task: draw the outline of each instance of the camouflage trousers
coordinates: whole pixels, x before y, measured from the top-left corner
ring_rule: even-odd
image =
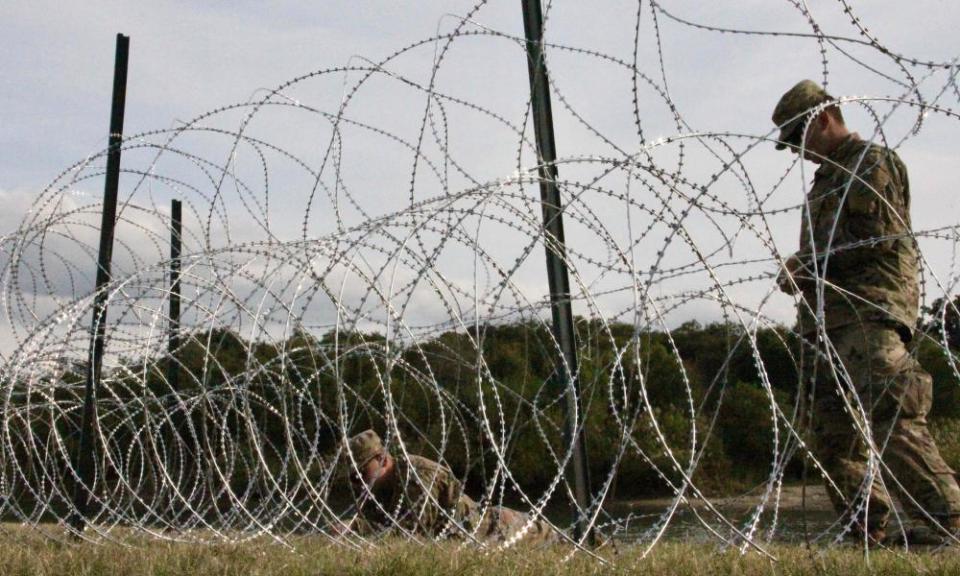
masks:
[[[504,542],[517,536],[521,531],[525,529],[519,541],[526,544],[545,543],[556,543],[561,541],[559,534],[551,525],[541,519],[536,519],[531,522],[529,514],[502,506],[488,506],[481,517],[479,505],[472,501],[474,506],[470,513],[471,523],[475,527],[474,536],[480,540],[499,542]]]
[[[944,461],[928,429],[926,417],[932,407],[932,378],[911,355],[895,326],[881,323],[862,323],[828,331],[835,371],[826,360],[824,346],[818,343],[814,412],[815,453],[839,491],[828,484],[827,489],[836,510],[842,514],[863,501],[856,498],[862,491],[868,470],[868,452],[863,437],[853,422],[871,431],[873,442],[885,465],[878,466],[884,482],[874,475],[866,518],[868,529],[884,528],[893,506],[888,493],[893,492],[911,517],[927,521],[920,508],[939,521],[954,524],[960,519],[960,491],[953,471]],[[866,423],[856,407],[858,399],[868,416]],[[846,400],[853,409],[852,413],[845,408]]]

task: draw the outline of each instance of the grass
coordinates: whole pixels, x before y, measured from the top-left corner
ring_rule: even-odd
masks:
[[[228,545],[202,545],[142,541],[131,547],[114,544],[64,544],[34,538],[6,537],[0,541],[0,575],[83,576],[116,575],[280,575],[341,575],[424,576],[438,574],[509,576],[624,574],[695,576],[720,575],[827,575],[960,574],[960,549],[932,553],[871,552],[868,563],[861,550],[851,547],[807,550],[800,546],[774,546],[771,551],[779,558],[775,564],[754,552],[743,557],[735,551],[720,552],[715,545],[663,542],[647,557],[641,559],[643,548],[635,546],[603,551],[601,555],[613,563],[604,565],[582,553],[563,563],[568,548],[537,549],[517,548],[494,554],[450,544],[424,546],[396,541],[367,550],[354,550],[307,537],[295,543],[296,552],[266,541]]]

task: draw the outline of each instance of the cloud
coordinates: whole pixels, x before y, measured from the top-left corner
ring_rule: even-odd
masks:
[[[488,34],[457,38],[433,80],[436,92],[484,107],[498,119],[452,99],[434,99],[426,119],[427,95],[411,84],[428,85],[441,44],[426,44],[402,55],[355,94],[350,91],[361,72],[333,73],[310,78],[290,87],[246,127],[246,134],[260,141],[231,146],[247,110],[221,112],[204,120],[201,126],[229,133],[185,132],[154,162],[163,134],[130,141],[123,168],[149,175],[124,211],[114,263],[119,278],[162,263],[166,257],[166,215],[171,197],[186,200],[187,252],[202,252],[208,238],[216,249],[236,249],[304,238],[320,238],[406,208],[410,201],[460,193],[479,183],[497,183],[535,165],[534,155],[509,125],[522,127],[530,139],[526,60],[514,40]],[[267,89],[304,73],[343,65],[366,66],[418,40],[451,30],[474,3],[429,1],[415,5],[328,3],[308,7],[292,2],[195,5],[169,0],[145,4],[110,1],[87,3],[9,2],[0,7],[0,32],[22,49],[0,54],[0,65],[15,81],[1,98],[0,142],[11,152],[0,159],[1,235],[15,231],[39,190],[65,166],[105,147],[114,33],[121,31],[132,37],[126,133],[170,128],[216,107],[264,97]],[[549,48],[561,179],[592,186],[567,222],[568,239],[585,282],[594,290],[627,285],[632,279],[605,269],[630,242],[624,203],[611,196],[627,192],[646,208],[668,206],[683,219],[699,249],[711,255],[725,242],[706,214],[731,235],[742,227],[739,219],[708,213],[725,205],[752,210],[751,185],[760,196],[772,191],[788,168],[790,158],[755,140],[771,132],[770,109],[781,92],[799,78],[822,74],[820,45],[814,39],[772,35],[722,33],[687,26],[658,13],[655,30],[649,6],[642,6],[636,66],[656,87],[638,77],[637,105],[646,142],[677,134],[671,104],[688,123],[681,130],[733,133],[723,139],[683,139],[684,182],[675,189],[641,166],[612,168],[611,159],[637,158],[643,144],[634,122],[633,71],[586,49],[629,63],[633,61],[636,4],[552,3],[547,40],[566,47]],[[902,148],[914,181],[914,225],[919,229],[950,224],[956,167],[946,156],[956,141],[955,121],[938,115]],[[950,25],[960,6],[929,3],[858,8],[863,23],[895,51],[925,59],[952,59],[956,41]],[[65,297],[90,291],[98,226],[96,210],[77,215],[44,242],[51,254],[46,271],[55,289],[21,286],[22,290]],[[888,55],[849,41],[825,46],[834,94],[902,95],[906,77]],[[757,31],[810,32],[810,23],[792,4],[752,0],[733,10],[723,4],[666,7],[680,17],[711,26]],[[777,216],[749,220],[757,231],[741,229],[731,260],[792,253],[799,233],[798,211]],[[508,269],[528,234],[488,219],[480,243]],[[492,1],[472,17],[484,26],[513,35],[522,34],[519,5]],[[450,281],[472,291],[472,249],[452,242],[440,262]],[[532,302],[543,299],[542,247],[538,245],[513,280]],[[97,202],[101,180],[94,166],[66,193],[61,211]],[[812,13],[825,32],[862,40],[838,6],[815,6]],[[670,233],[667,213],[636,249],[637,267],[649,268]],[[804,187],[796,167],[764,205],[764,209],[797,207]],[[447,314],[437,297],[416,291],[410,321],[442,321]],[[924,244],[937,275],[949,276],[950,244],[930,241]],[[650,152],[663,169],[677,168],[682,152],[677,141]],[[901,108],[885,127],[897,138],[910,133],[915,110]],[[691,249],[674,240],[661,266],[678,266],[695,260]],[[737,302],[755,306],[768,286],[762,280],[732,292]],[[668,293],[705,289],[712,282],[692,275],[660,287]],[[946,71],[934,71],[921,88],[929,99],[950,81]],[[348,94],[352,97],[338,135],[332,135],[329,117]],[[712,181],[735,158],[743,162],[749,182],[726,175]],[[537,222],[535,187],[505,189],[535,201],[521,209]],[[871,118],[853,104],[850,117],[862,132],[871,132]],[[773,260],[736,268],[736,275],[770,273]],[[631,303],[617,295],[597,304],[610,312]],[[718,306],[706,303],[683,309],[715,318]],[[501,208],[489,212],[523,228],[517,213]],[[408,235],[417,217],[396,220],[396,235]],[[771,305],[772,315],[787,322],[790,303]],[[692,191],[708,183],[711,193],[691,206]],[[127,198],[138,175],[124,176],[121,197]],[[637,211],[631,224],[650,223],[650,212]],[[308,321],[322,323],[329,309],[322,307]],[[937,18],[911,18],[916,13],[938,14]]]

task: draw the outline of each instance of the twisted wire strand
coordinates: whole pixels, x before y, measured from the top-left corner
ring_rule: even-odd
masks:
[[[579,516],[604,538],[641,544],[646,558],[688,512],[706,539],[774,558],[768,544],[784,537],[783,490],[791,462],[804,461],[842,498],[841,490],[812,450],[808,423],[811,367],[803,362],[805,341],[784,326],[783,301],[773,281],[794,246],[784,246],[777,230],[809,208],[790,189],[807,175],[799,158],[765,172],[759,168],[779,130],[698,130],[675,99],[677,85],[669,85],[669,26],[701,33],[804,41],[819,55],[825,86],[838,58],[888,86],[891,94],[840,97],[839,106],[862,108],[874,124],[869,137],[896,151],[931,125],[956,127],[957,63],[904,55],[867,28],[868,16],[839,1],[850,32],[830,34],[803,1],[786,0],[806,32],[727,27],[687,17],[658,1],[639,1],[627,26],[633,43],[629,57],[566,43],[552,32],[561,4],[547,3],[543,47],[558,115],[593,140],[556,160],[567,238],[564,246],[543,227],[536,188],[540,179],[526,91],[503,107],[462,91],[444,75],[467,45],[511,50],[522,69],[526,39],[482,23],[490,2],[483,0],[431,37],[412,42],[384,58],[319,69],[178,124],[124,138],[121,200],[106,323],[105,365],[96,405],[93,505],[84,533],[70,528],[75,468],[92,313],[101,203],[91,191],[104,179],[105,149],[65,169],[37,197],[17,229],[0,237],[2,306],[13,342],[1,359],[0,515],[52,539],[129,542],[135,534],[186,542],[237,542],[264,536],[291,547],[300,534],[315,534],[350,548],[377,545],[380,536],[354,530],[358,505],[378,506],[396,534],[423,543],[450,537],[495,550],[516,546],[540,519],[557,530],[575,553],[596,554],[570,534]],[[346,480],[359,464],[343,442],[366,427],[375,427],[397,459],[423,454],[453,469],[486,513],[509,503],[530,513],[524,526],[494,545],[446,509],[444,529],[434,538],[410,529],[399,506],[390,508]],[[705,484],[723,410],[737,392],[730,370],[743,354],[755,369],[771,434],[765,475],[746,514],[732,511]],[[561,256],[569,269],[581,360],[578,420],[605,455],[586,509],[561,514],[576,502],[566,472],[574,451],[564,432],[562,357],[550,323],[550,299],[541,275],[544,250]],[[883,457],[888,438],[877,437],[835,351],[824,360],[870,455],[867,479],[842,516],[817,528],[813,541],[837,542],[848,536],[866,512],[873,483],[900,494],[904,488]],[[960,315],[955,301],[957,226],[916,230],[924,248],[950,250],[949,269],[922,255],[924,303],[943,295],[919,341],[935,347],[957,381],[960,375],[947,324]],[[627,139],[602,129],[597,110],[577,101],[577,76],[565,69],[568,60],[608,69],[625,83]],[[698,314],[721,320],[725,343],[716,372],[695,380],[677,322]],[[178,349],[168,352],[170,198],[185,202]],[[617,479],[642,469],[670,495],[656,511],[618,510]],[[463,127],[468,118],[515,146],[480,159],[465,152]],[[762,356],[771,339],[796,376],[796,395],[785,402],[778,367]],[[369,103],[377,96],[409,103],[404,131]],[[818,277],[818,301],[794,300],[822,318],[823,289],[840,289]],[[671,374],[675,410],[658,403],[663,375]],[[405,170],[377,182],[398,157]],[[651,140],[658,121],[674,132]],[[15,539],[19,531],[0,523],[0,531]],[[892,126],[910,116],[907,132]],[[523,345],[504,349],[507,335]]]

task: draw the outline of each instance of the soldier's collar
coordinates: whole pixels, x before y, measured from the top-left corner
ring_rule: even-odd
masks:
[[[851,132],[821,164],[815,173],[815,177],[820,178],[829,178],[839,173],[846,174],[845,161],[849,156],[859,150],[863,142],[859,134],[855,132]]]

